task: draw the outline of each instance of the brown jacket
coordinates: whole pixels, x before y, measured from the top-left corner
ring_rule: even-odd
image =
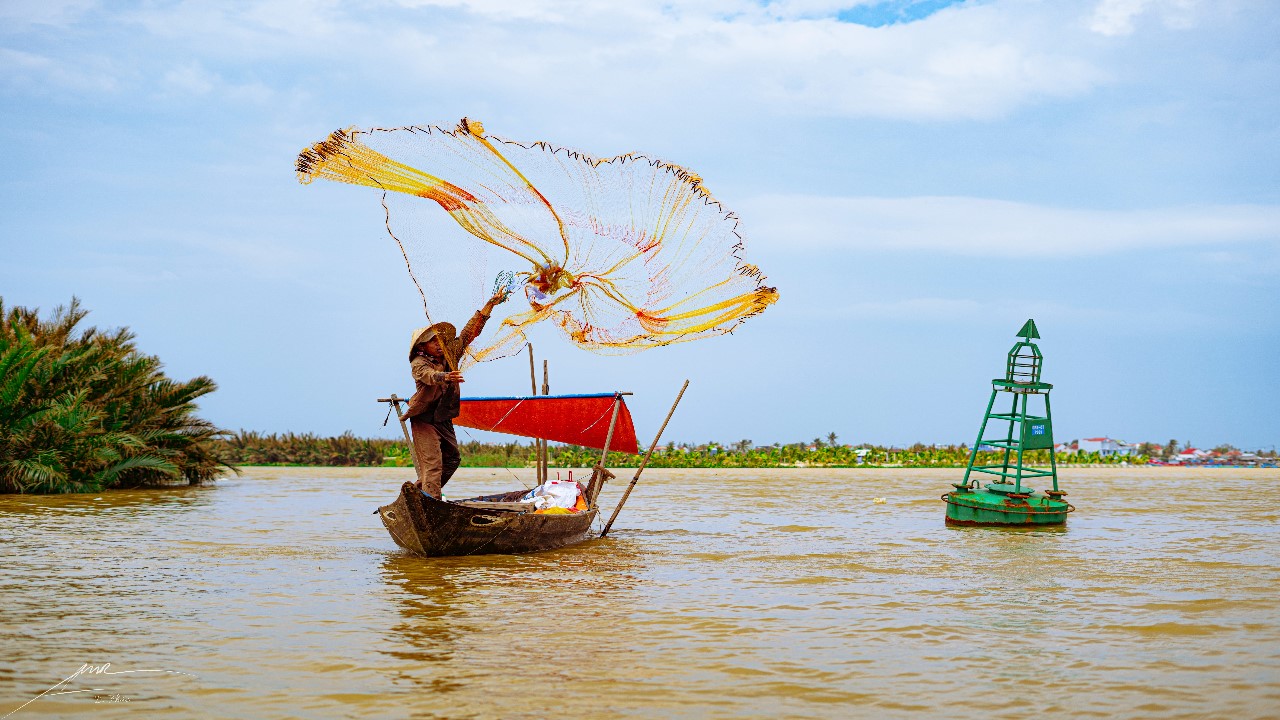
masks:
[[[460,395],[458,384],[444,382],[445,375],[450,370],[444,358],[438,360],[427,355],[413,356],[411,347],[411,374],[415,382],[415,390],[401,419],[406,420],[420,416],[431,422],[444,422],[458,416]],[[488,317],[477,311],[456,338],[439,338],[446,343],[448,357],[455,363],[459,362],[467,348],[482,332]]]

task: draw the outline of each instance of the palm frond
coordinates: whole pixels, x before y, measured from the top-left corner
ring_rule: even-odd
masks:
[[[37,309],[6,306],[0,297],[0,459],[0,492],[71,492],[177,481],[202,482],[234,469],[216,455],[212,443],[225,432],[196,415],[195,400],[215,390],[217,385],[204,375],[185,382],[165,377],[159,359],[138,351],[133,333],[126,328],[104,331],[81,325],[88,313],[77,298],[43,318]]]

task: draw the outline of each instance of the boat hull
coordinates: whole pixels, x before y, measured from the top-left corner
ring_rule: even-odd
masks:
[[[1025,498],[978,489],[961,492],[955,491],[944,494],[941,498],[947,503],[946,520],[947,525],[994,526],[1028,526],[1065,524],[1068,515],[1074,508],[1064,501],[1052,499],[1037,493]]]
[[[553,549],[581,542],[589,538],[591,526],[597,514],[595,509],[569,514],[542,514],[472,507],[439,500],[423,495],[413,483],[406,482],[395,501],[378,509],[377,513],[394,541],[401,547],[415,554],[427,557],[454,556],[478,554],[509,554]]]

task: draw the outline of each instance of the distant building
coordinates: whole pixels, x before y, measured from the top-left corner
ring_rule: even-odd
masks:
[[[1095,438],[1084,438],[1078,441],[1078,452],[1095,452],[1102,456],[1121,455],[1130,455],[1134,453],[1135,448],[1118,440],[1106,437],[1099,437]]]
[[[1177,462],[1183,464],[1191,464],[1204,462],[1210,458],[1210,453],[1205,451],[1194,448],[1186,448],[1173,459]]]

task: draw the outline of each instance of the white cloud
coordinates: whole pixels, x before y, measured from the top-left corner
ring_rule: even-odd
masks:
[[[1135,20],[1142,15],[1149,13],[1157,15],[1166,27],[1178,29],[1185,29],[1193,27],[1199,0],[1099,0],[1094,10],[1090,23],[1090,29],[1097,33],[1108,36],[1122,36],[1134,33]]]
[[[38,70],[43,71],[53,67],[54,63],[51,59],[37,54],[5,48],[0,48],[0,68],[12,71],[23,71]]]
[[[1132,66],[1118,66],[1115,53],[1145,18],[1172,27],[1191,27],[1205,11],[1198,0],[1099,0],[1091,4],[1002,0],[958,3],[915,21],[874,28],[836,20],[840,10],[868,4],[868,0],[678,0],[618,3],[613,0],[376,0],[357,6],[332,0],[269,0],[247,4],[182,2],[137,6],[124,10],[88,10],[85,2],[62,2],[46,13],[37,2],[8,6],[9,14],[26,19],[17,32],[46,15],[67,23],[79,17],[78,38],[61,43],[51,56],[67,64],[65,73],[37,75],[33,68],[18,69],[31,78],[8,83],[29,88],[63,83],[75,90],[87,89],[73,71],[85,67],[115,70],[113,74],[94,73],[95,86],[115,91],[153,82],[163,90],[200,85],[192,66],[225,78],[255,76],[259,89],[227,98],[293,95],[304,88],[319,97],[361,86],[375,94],[455,99],[473,108],[480,97],[496,106],[555,108],[590,98],[642,123],[678,107],[684,115],[814,116],[932,120],[999,118],[1048,100],[1079,98],[1119,77],[1131,77]],[[113,44],[111,56],[101,55],[104,37]],[[131,39],[119,48],[113,43],[127,32]],[[1228,0],[1231,7],[1255,0]]]
[[[76,20],[86,11],[96,4],[94,0],[5,0],[0,6],[0,23],[12,29],[32,25],[44,25],[63,26]]]
[[[199,63],[190,63],[171,68],[164,73],[161,83],[166,94],[177,95],[204,96],[213,94],[226,99],[250,103],[263,103],[272,99],[273,93],[269,87],[259,83],[236,84],[228,82],[221,76],[206,69]]]
[[[1097,256],[1137,250],[1257,242],[1280,244],[1280,207],[1267,205],[1214,205],[1135,210],[1088,210],[1064,209],[997,200],[958,197],[871,198],[863,197],[825,197],[776,195],[757,198],[744,204],[741,215],[748,219],[747,232],[756,242],[787,243],[796,247],[861,249],[911,252],[934,251],[974,256],[1026,257]]]
[[[360,77],[383,92],[424,94],[485,88],[496,102],[530,104],[566,96],[599,98],[602,103],[647,110],[660,105],[700,114],[727,107],[754,114],[934,119],[997,117],[1045,99],[1078,96],[1109,80],[1110,74],[1086,39],[1088,11],[1058,5],[1007,0],[956,5],[917,21],[876,28],[838,21],[834,13],[859,1],[796,0],[765,5],[747,0],[679,1],[663,3],[619,3],[601,0],[403,0],[370,7],[304,0],[277,0],[244,6],[200,3],[165,4],[94,18],[94,23],[146,31],[134,41],[140,48],[183,48],[184,65],[163,81],[198,88],[200,78],[190,72],[191,62],[229,78],[238,69],[262,70],[304,63],[314,72],[308,79]],[[133,77],[156,77],[156,67],[167,67],[169,59],[136,52],[117,55],[137,59]],[[264,72],[262,77],[282,93],[293,79]],[[1132,15],[1116,11],[1113,26]]]
[[[970,318],[985,312],[999,309],[969,298],[918,297],[914,298],[891,300],[863,301],[830,308],[830,312],[836,316],[881,321],[893,321],[907,319],[927,318],[934,322],[942,322]],[[1023,312],[1021,307],[1014,312]]]
[[[13,86],[43,92],[47,86],[53,86],[77,92],[111,92],[118,88],[117,76],[119,72],[110,59],[99,57],[83,58],[77,61],[7,48],[0,48],[0,84]]]
[[[1097,33],[1110,36],[1125,35],[1130,34],[1133,30],[1133,19],[1149,4],[1151,0],[1101,0],[1095,8],[1090,29]]]
[[[835,317],[875,323],[913,321],[931,324],[967,321],[979,316],[993,323],[1006,323],[1014,328],[1030,315],[1041,322],[1050,321],[1072,322],[1087,317],[1091,322],[1122,326],[1149,325],[1207,328],[1224,326],[1224,321],[1207,314],[1174,307],[1158,306],[1136,308],[1089,304],[1088,298],[1074,298],[1078,303],[1023,299],[1015,303],[1004,300],[977,300],[972,298],[927,296],[855,302],[842,305],[834,304],[827,310]]]
[[[831,16],[843,10],[847,10],[859,6],[874,5],[879,4],[878,0],[776,0],[763,4],[761,12],[777,18],[797,18]]]
[[[220,79],[207,71],[198,64],[189,64],[169,69],[164,75],[163,82],[167,88],[178,93],[196,95],[205,95],[212,91],[215,85]]]
[[[827,19],[767,22],[714,21],[679,34],[669,61],[655,69],[673,86],[688,85],[690,75],[708,78],[706,92],[719,85],[723,92],[744,93],[750,103],[784,115],[818,115],[923,119],[990,118],[1044,98],[1078,95],[1107,80],[1107,73],[1044,26],[1042,18],[1002,12],[993,7],[983,6],[936,15],[914,23],[874,28]],[[643,52],[637,48],[630,62]]]

